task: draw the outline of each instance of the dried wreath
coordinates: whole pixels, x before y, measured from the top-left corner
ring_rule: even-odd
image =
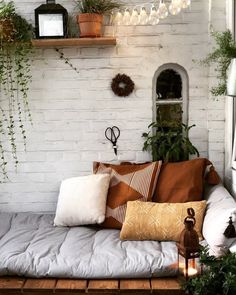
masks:
[[[111,87],[113,91],[117,96],[124,97],[128,96],[133,92],[135,84],[134,83],[129,76],[128,76],[124,74],[117,74],[112,80]]]

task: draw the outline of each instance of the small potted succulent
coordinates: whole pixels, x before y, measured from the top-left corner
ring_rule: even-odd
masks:
[[[79,24],[80,32],[80,37],[101,37],[102,33],[102,29],[103,17],[105,15],[111,15],[112,11],[115,9],[119,9],[122,5],[123,4],[115,0],[76,0],[76,7],[79,11],[79,15],[77,15],[77,23]]]

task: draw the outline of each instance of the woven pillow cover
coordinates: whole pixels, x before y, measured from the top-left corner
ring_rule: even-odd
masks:
[[[195,228],[201,240],[203,235],[201,233],[203,220],[206,207],[206,201],[191,202],[183,203],[158,203],[133,201],[135,202],[128,202],[125,220],[119,237],[123,240],[150,240],[167,241],[165,240],[174,241],[179,241],[180,235],[185,226],[184,225],[184,220],[187,215],[187,208],[194,208],[196,221]]]
[[[106,213],[106,217],[104,223],[101,225],[107,228],[113,228],[120,229],[122,226],[125,217],[127,202],[130,201],[138,200],[146,202],[147,201],[151,201],[155,188],[158,176],[160,171],[161,165],[161,161],[138,165],[129,165],[123,164],[117,165],[94,162],[94,173],[110,173],[111,177],[109,189],[107,198]]]

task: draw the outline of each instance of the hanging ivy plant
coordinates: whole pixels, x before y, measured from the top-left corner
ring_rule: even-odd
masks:
[[[26,132],[24,126],[24,112],[27,116],[26,117],[31,123],[32,121],[28,100],[29,81],[31,81],[30,66],[30,61],[29,57],[32,51],[32,45],[31,40],[33,33],[33,28],[26,20],[16,13],[15,7],[13,2],[5,3],[4,1],[0,1],[0,170],[0,181],[6,180],[7,176],[5,154],[4,143],[10,141],[12,155],[16,168],[18,163],[17,156],[17,147],[16,142],[18,130],[20,130],[25,147],[26,145]]]
[[[227,74],[227,70],[232,58],[236,58],[236,42],[235,42],[231,32],[229,30],[222,32],[214,32],[213,30],[211,34],[214,39],[216,44],[212,52],[208,54],[206,58],[201,61],[202,64],[206,66],[213,64],[215,65],[215,70],[217,74],[218,81],[218,85],[211,88],[211,92],[213,96],[218,96],[226,94]]]

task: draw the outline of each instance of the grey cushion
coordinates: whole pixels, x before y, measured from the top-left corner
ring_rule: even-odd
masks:
[[[16,214],[0,213],[0,275],[21,275],[31,277],[92,278],[140,278],[171,276],[176,275],[177,250],[174,242],[140,241],[121,241],[119,237],[120,230],[102,229],[90,227],[75,227],[65,228],[53,226],[54,215],[46,214],[41,214],[20,213]]]

